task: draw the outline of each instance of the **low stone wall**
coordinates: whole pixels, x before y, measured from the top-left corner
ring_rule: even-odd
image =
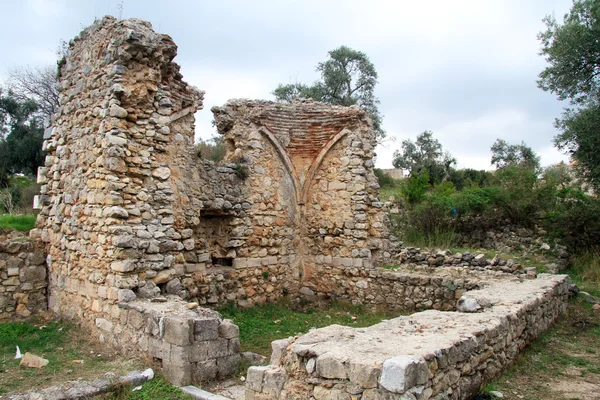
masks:
[[[507,281],[490,283],[486,288],[466,292],[458,302],[459,306],[469,304],[480,311],[475,313],[427,311],[382,322],[367,328],[354,328],[335,325],[311,331],[307,334],[273,342],[273,354],[268,367],[251,367],[247,374],[246,399],[281,399],[406,399],[419,400],[466,399],[476,394],[480,387],[496,376],[519,355],[525,346],[547,329],[565,309],[570,281],[566,275],[542,275],[536,279],[523,281],[513,278]]]
[[[16,316],[25,318],[38,311],[47,309],[47,299],[46,295],[47,279],[44,250],[35,244],[35,242],[21,234],[14,233],[0,236],[0,322],[12,319]]]
[[[217,312],[202,308],[190,309],[186,302],[174,299],[163,302],[152,302],[145,299],[121,304],[111,312],[111,319],[96,318],[95,323],[99,336],[99,340],[116,348],[124,354],[150,357],[162,361],[162,373],[173,384],[184,385],[229,377],[235,374],[240,360],[239,328],[229,320],[224,320]]]
[[[467,251],[462,253],[453,253],[448,250],[425,250],[418,248],[406,247],[396,256],[398,261],[399,265],[426,266],[433,267],[445,267],[454,266],[472,269],[478,271],[493,270],[519,275],[527,273],[535,277],[535,267],[531,270],[525,269],[518,263],[511,259],[503,259],[497,253],[493,258],[489,259],[485,253],[479,252],[472,253]]]
[[[443,310],[451,310],[455,308],[457,299],[465,292],[480,287],[482,277],[478,277],[462,268],[445,268],[437,270],[431,269],[417,273],[405,270],[387,270],[380,268],[360,267],[350,267],[322,264],[317,264],[312,267],[313,278],[304,282],[305,286],[299,292],[303,297],[327,300],[343,300],[356,305],[360,304],[373,308],[382,308],[399,311],[409,311],[430,309]],[[485,279],[491,279],[493,275],[488,275]]]

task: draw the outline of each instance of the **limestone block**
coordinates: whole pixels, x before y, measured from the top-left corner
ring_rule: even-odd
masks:
[[[270,365],[278,366],[281,362],[281,360],[286,350],[290,343],[291,338],[284,339],[276,340],[271,342],[272,352],[270,360]]]
[[[383,388],[394,393],[404,393],[409,389],[417,385],[422,385],[427,382],[429,373],[427,364],[423,359],[410,356],[397,356],[386,360],[383,364],[381,376],[379,382]]]
[[[204,382],[214,380],[217,376],[218,370],[217,363],[217,359],[205,361],[192,364],[192,377],[194,382]]]
[[[40,282],[46,280],[46,266],[31,266],[29,267],[24,267],[20,269],[19,273],[19,277],[22,282]]]
[[[316,366],[317,374],[322,377],[330,379],[347,379],[347,374],[346,370],[344,366],[343,360],[330,353],[326,353],[317,357]]]
[[[262,389],[263,393],[274,398],[279,398],[280,393],[288,378],[286,373],[284,369],[274,368],[267,368],[264,373],[263,387]]]
[[[194,321],[194,337],[196,341],[205,341],[216,340],[219,336],[219,329],[220,321],[215,318],[213,319],[206,319],[198,320]]]
[[[362,364],[358,363],[350,363],[348,369],[348,377],[351,383],[360,387],[364,389],[371,388],[376,388],[381,374],[381,368],[377,364],[371,363],[366,363]]]
[[[226,378],[235,375],[239,365],[241,357],[239,353],[237,354],[233,354],[229,356],[223,357],[217,359],[217,364],[218,374],[219,378]]]
[[[130,302],[135,300],[137,296],[136,295],[132,290],[128,289],[119,289],[118,292],[118,301],[121,302]]]
[[[112,104],[110,107],[109,111],[109,115],[112,117],[122,118],[126,118],[128,114],[128,113],[125,109],[121,107],[116,104]]]
[[[173,344],[183,346],[191,344],[191,340],[193,329],[188,319],[184,319],[171,317],[165,317],[164,322],[164,332],[163,339],[167,342]]]
[[[161,180],[165,180],[169,178],[171,174],[171,170],[167,167],[158,167],[152,171],[152,176],[156,178]]]
[[[272,367],[268,366],[252,366],[247,370],[246,379],[246,388],[258,392],[262,392],[263,382],[266,370]]]
[[[234,322],[228,319],[224,319],[220,324],[218,328],[218,333],[220,337],[228,339],[239,338],[239,327],[233,323]]]

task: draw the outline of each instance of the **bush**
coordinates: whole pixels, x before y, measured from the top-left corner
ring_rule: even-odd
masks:
[[[388,175],[384,173],[381,169],[376,168],[375,167],[374,172],[378,180],[378,182],[381,188],[392,188],[397,187],[399,186],[401,181],[397,179],[395,179]]]
[[[553,209],[547,212],[544,221],[544,226],[546,230],[552,238],[559,239],[572,250],[579,251],[600,248],[600,202],[597,198],[586,194],[579,188],[568,187],[561,190],[558,194],[556,205]]]
[[[427,172],[421,174],[416,176],[412,176],[404,181],[404,183],[401,187],[401,192],[409,204],[415,204],[420,202],[424,199],[427,192],[430,186],[429,181],[429,176]]]
[[[222,136],[213,136],[212,138],[206,141],[202,140],[196,145],[196,153],[199,158],[210,160],[214,162],[219,162],[223,160],[226,152],[226,147],[224,142]]]

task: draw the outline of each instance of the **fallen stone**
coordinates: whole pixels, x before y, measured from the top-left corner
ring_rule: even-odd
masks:
[[[592,308],[593,311],[597,313],[600,313],[600,304],[595,304]]]
[[[580,291],[578,295],[582,297],[585,302],[592,304],[598,304],[599,302],[598,300],[588,293],[583,291]]]
[[[461,312],[470,313],[476,312],[482,308],[476,299],[471,297],[465,297],[463,296],[458,300],[457,311]]]
[[[242,352],[241,355],[243,361],[252,366],[258,366],[265,365],[269,362],[268,361],[266,357],[256,353],[252,352]]]
[[[24,367],[37,368],[41,368],[49,364],[49,360],[43,358],[28,352],[26,352],[19,365],[20,366]]]

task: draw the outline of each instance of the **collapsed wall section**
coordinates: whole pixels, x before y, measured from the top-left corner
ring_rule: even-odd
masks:
[[[26,318],[39,311],[47,309],[47,275],[44,249],[34,240],[27,238],[23,235],[14,233],[8,235],[0,234],[0,322],[10,320],[16,317]]]

